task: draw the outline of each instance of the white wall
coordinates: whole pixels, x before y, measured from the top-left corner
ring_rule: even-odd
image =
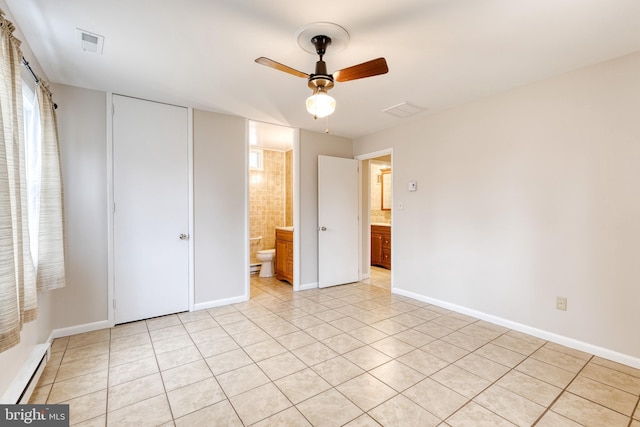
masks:
[[[195,110],[194,115],[194,196],[195,294],[195,303],[204,306],[216,305],[232,299],[243,299],[249,296],[246,289],[249,273],[249,261],[246,247],[248,243],[247,228],[247,160],[246,120],[242,118]]]
[[[352,158],[352,143],[350,139],[327,134],[301,130],[299,154],[300,162],[299,176],[300,188],[300,207],[299,230],[294,231],[300,234],[300,287],[317,286],[318,278],[318,238],[317,234],[318,218],[317,192],[318,188],[317,176],[318,172],[317,161],[318,155],[325,155],[337,157]]]
[[[640,53],[530,85],[431,117],[415,120],[390,130],[354,141],[354,155],[394,147],[394,241],[393,252],[394,286],[400,290],[448,303],[571,339],[611,352],[619,359],[638,366],[640,362],[640,342],[637,338],[637,327],[640,323],[640,263],[638,257],[640,230]],[[555,296],[568,297],[568,312],[555,310]],[[406,188],[408,180],[418,180],[418,191],[410,194]],[[397,209],[402,201],[405,210]]]
[[[66,246],[66,286],[52,292],[55,309],[53,313],[54,328],[64,328],[106,320],[108,316],[107,261],[107,172],[106,117],[106,93],[57,84],[52,86],[55,101],[59,107],[57,111],[64,191]]]

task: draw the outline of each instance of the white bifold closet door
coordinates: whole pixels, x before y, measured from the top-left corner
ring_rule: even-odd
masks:
[[[188,112],[186,108],[121,96],[113,95],[113,179],[114,211],[113,231],[114,235],[114,290],[115,324],[122,323],[189,310],[189,297],[188,190]]]

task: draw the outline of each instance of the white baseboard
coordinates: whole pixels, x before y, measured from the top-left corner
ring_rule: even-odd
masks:
[[[51,334],[49,339],[52,341],[53,339],[82,333],[91,332],[97,330],[109,328],[112,326],[108,320],[101,321],[84,324],[64,328],[54,329]]]
[[[250,298],[246,295],[242,296],[217,300],[194,304],[194,311],[217,307],[232,304],[244,302],[248,301]]]
[[[50,346],[50,341],[45,343],[36,345],[27,358],[9,387],[5,392],[0,401],[3,404],[24,404],[28,403],[32,393],[35,388],[47,362]]]
[[[318,284],[317,282],[313,282],[313,283],[302,284],[300,285],[298,290],[301,291],[307,290],[314,289],[318,288]]]
[[[640,369],[640,359],[605,348],[536,328],[482,312],[415,293],[397,288],[393,288],[392,293],[414,299],[448,309],[463,314],[467,315],[514,330],[578,350],[588,353],[629,366]]]

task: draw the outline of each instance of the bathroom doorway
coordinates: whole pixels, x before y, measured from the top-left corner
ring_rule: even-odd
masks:
[[[278,289],[283,285],[293,286],[293,254],[294,198],[294,148],[297,130],[289,127],[254,121],[249,121],[248,137],[249,143],[248,164],[249,172],[249,245],[251,297],[271,289]],[[282,246],[280,238],[291,235],[290,258],[287,263],[287,246]],[[276,243],[276,233],[279,239]],[[290,275],[284,273],[290,270]]]
[[[387,289],[391,289],[392,267],[392,234],[393,196],[393,181],[392,150],[389,149],[356,157],[361,163],[361,215],[368,220],[362,222],[361,237],[361,263],[362,280]]]

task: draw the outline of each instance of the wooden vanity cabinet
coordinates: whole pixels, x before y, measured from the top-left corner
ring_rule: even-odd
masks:
[[[391,267],[391,226],[371,225],[371,265],[375,265],[390,269]]]
[[[284,280],[293,285],[293,231],[276,229],[275,258],[275,275],[277,280]]]

